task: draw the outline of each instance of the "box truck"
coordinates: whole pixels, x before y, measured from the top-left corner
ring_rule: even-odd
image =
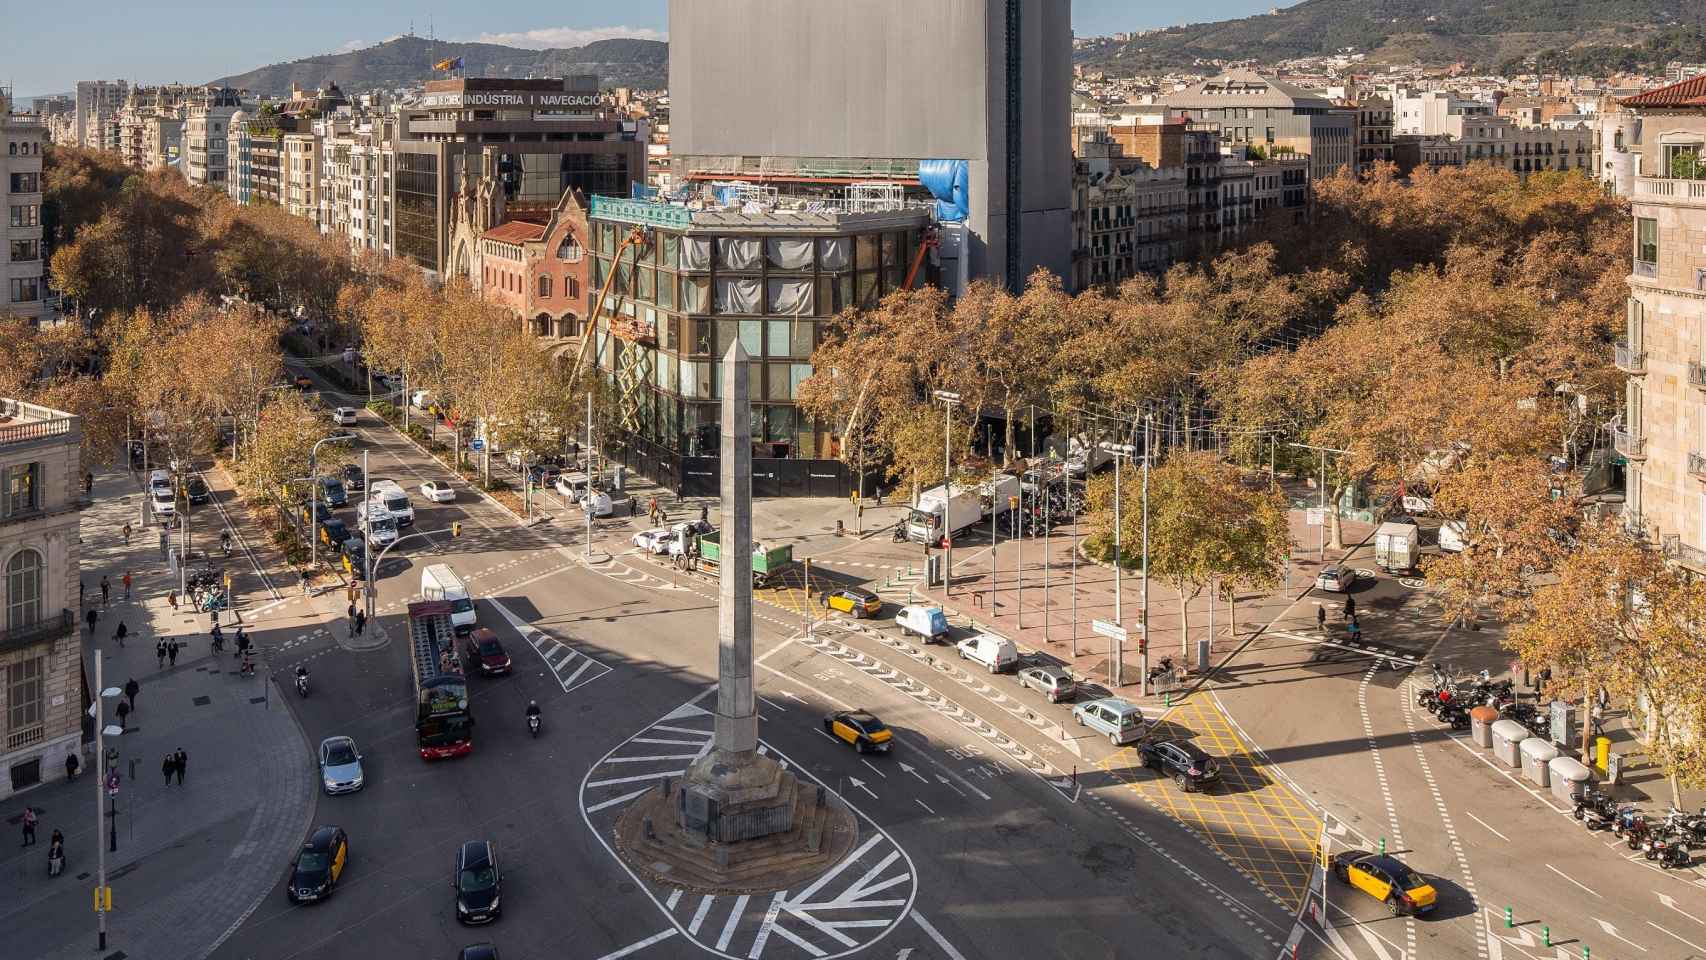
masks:
[[[1396,522],[1385,522],[1377,529],[1375,537],[1375,563],[1386,571],[1406,574],[1414,572],[1419,551],[1418,529],[1416,525]]]
[[[476,624],[476,613],[473,599],[464,581],[446,564],[431,564],[422,569],[421,582],[421,595],[424,600],[448,602],[451,607],[451,621],[456,633],[461,636],[471,631]]]
[[[944,535],[952,537],[975,525],[984,515],[979,492],[956,485],[945,485],[932,488],[923,493],[905,521],[907,540],[940,547]]]

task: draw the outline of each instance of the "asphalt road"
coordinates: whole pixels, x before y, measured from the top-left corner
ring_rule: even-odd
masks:
[[[406,552],[381,572],[378,631],[354,643],[340,621],[324,636],[277,644],[268,665],[283,679],[301,662],[311,669],[312,695],[291,704],[311,743],[334,734],[352,735],[364,751],[368,787],[356,795],[320,798],[314,821],[344,826],[352,838],[352,862],[338,892],[323,904],[291,906],[280,884],[217,953],[221,957],[452,957],[461,945],[490,939],[509,957],[824,956],[1114,958],[1151,948],[1176,957],[1273,957],[1289,926],[1289,912],[1160,807],[1123,794],[1097,764],[1114,751],[1071,728],[1068,708],[1023,701],[1011,677],[979,677],[881,632],[808,624],[797,598],[768,594],[757,612],[763,742],[797,771],[839,793],[862,817],[856,854],[818,888],[765,899],[678,897],[636,881],[606,848],[610,801],[687,762],[697,741],[717,653],[714,582],[681,575],[628,552],[626,522],[599,534],[609,561],[583,563],[577,516],[528,531],[460,486],[457,504],[416,505],[418,530],[465,521],[465,537]],[[472,681],[476,749],[469,757],[427,765],[415,755],[406,651],[397,638],[420,563],[443,560],[471,579],[482,624],[497,629],[517,665],[513,675]],[[473,837],[495,840],[504,870],[504,916],[485,931],[459,928],[449,885],[455,847]],[[821,734],[820,716],[840,704],[872,708],[897,730],[900,745],[891,756],[863,758]],[[408,443],[364,413],[360,432],[375,474],[397,476],[406,487],[443,474]],[[530,698],[545,710],[544,734],[529,738],[521,710]],[[340,596],[319,601],[329,611],[342,609]]]

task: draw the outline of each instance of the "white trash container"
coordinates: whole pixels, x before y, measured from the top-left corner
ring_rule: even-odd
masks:
[[[1582,790],[1587,786],[1591,779],[1589,770],[1573,757],[1561,755],[1552,759],[1549,763],[1551,778],[1551,790],[1554,796],[1567,803],[1573,803]]]
[[[1524,778],[1537,786],[1544,788],[1550,786],[1549,763],[1559,755],[1558,749],[1546,740],[1536,737],[1530,737],[1519,744]]]
[[[1500,720],[1499,712],[1491,707],[1484,705],[1473,708],[1469,712],[1471,723],[1471,736],[1475,743],[1484,748],[1490,748],[1492,744],[1491,727]]]
[[[1521,765],[1519,750],[1519,744],[1530,737],[1529,731],[1521,724],[1513,720],[1506,719],[1495,722],[1491,727],[1493,751],[1496,759],[1511,769],[1518,769]]]

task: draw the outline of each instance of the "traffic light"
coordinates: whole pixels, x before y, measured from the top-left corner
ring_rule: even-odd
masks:
[[[451,532],[453,537],[461,537],[462,525],[460,521],[455,521],[452,523]]]

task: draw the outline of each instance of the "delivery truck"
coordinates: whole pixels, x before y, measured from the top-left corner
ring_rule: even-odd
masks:
[[[700,534],[689,533],[683,545],[685,551],[677,558],[683,567],[716,576],[721,574],[720,530]],[[753,581],[756,587],[766,587],[794,565],[791,544],[774,545],[753,541],[751,562]]]
[[[1415,572],[1419,551],[1418,527],[1413,523],[1385,522],[1377,530],[1375,536],[1375,561],[1378,566],[1390,573],[1409,574]]]
[[[421,578],[421,597],[428,601],[443,601],[450,604],[452,625],[458,635],[464,635],[472,631],[477,619],[473,598],[465,583],[448,564],[432,564],[423,568]]]
[[[984,514],[980,496],[976,490],[957,485],[942,485],[927,490],[920,495],[917,505],[912,509],[905,520],[907,540],[932,546],[940,546],[945,535],[950,538],[977,524]]]

